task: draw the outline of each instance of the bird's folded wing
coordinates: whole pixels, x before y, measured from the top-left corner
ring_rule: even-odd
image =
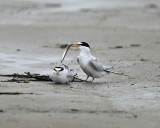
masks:
[[[102,65],[96,58],[92,58],[89,62],[89,66],[94,70],[99,71],[103,71],[104,69]]]
[[[74,77],[70,72],[68,75],[67,73],[67,79],[68,77],[69,81],[71,81],[75,78]]]

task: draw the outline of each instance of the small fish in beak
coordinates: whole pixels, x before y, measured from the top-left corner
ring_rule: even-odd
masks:
[[[72,43],[74,44],[69,44],[64,52],[62,56],[61,63],[62,63],[68,51],[71,46],[73,47],[77,47],[81,46],[77,43]]]
[[[69,45],[68,45],[62,56],[61,63],[62,63],[71,45],[72,47],[72,44],[71,44]]]

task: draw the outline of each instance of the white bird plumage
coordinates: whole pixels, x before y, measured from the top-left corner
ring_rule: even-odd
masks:
[[[57,84],[66,84],[72,81],[74,78],[73,74],[70,72],[67,66],[63,66],[65,67],[55,67],[53,72],[50,76],[50,77],[54,83],[55,82]]]
[[[80,49],[80,53],[78,57],[77,56],[77,60],[79,64],[83,71],[87,74],[87,77],[86,82],[90,76],[91,77],[93,78],[92,80],[93,82],[94,78],[99,78],[111,72],[107,71],[107,70],[111,68],[108,66],[103,66],[94,56],[93,57],[91,53],[90,46],[85,42],[78,42],[80,43],[75,43],[71,45],[74,47],[78,47]]]

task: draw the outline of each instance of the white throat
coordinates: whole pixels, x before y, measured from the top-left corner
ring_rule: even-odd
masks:
[[[79,46],[80,51],[80,55],[91,55],[91,50],[87,47],[82,47],[84,46],[80,47]]]

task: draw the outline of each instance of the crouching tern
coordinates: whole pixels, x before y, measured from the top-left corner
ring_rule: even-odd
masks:
[[[72,81],[73,81],[74,77],[70,71],[69,72],[68,66],[63,65],[65,66],[63,67],[55,67],[53,72],[50,76],[50,77],[54,83],[55,82],[57,84],[66,84]]]
[[[77,56],[77,60],[81,68],[87,75],[86,82],[90,76],[91,77],[92,77],[91,83],[94,79],[95,78],[99,78],[107,74],[112,73],[120,75],[123,75],[123,73],[121,73],[110,71],[108,70],[112,67],[107,66],[103,66],[94,56],[92,56],[89,44],[85,42],[77,42],[79,43],[74,43],[69,45],[70,48],[70,46],[74,47],[78,47],[80,51],[80,53],[78,57]],[[63,55],[62,61],[60,62],[62,62],[69,48],[67,46],[67,50],[66,51]]]

